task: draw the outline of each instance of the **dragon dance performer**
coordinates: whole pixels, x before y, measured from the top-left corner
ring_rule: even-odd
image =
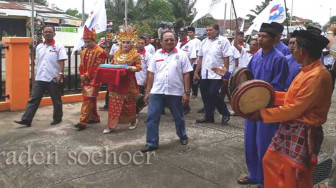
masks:
[[[131,127],[135,127],[137,123],[136,112],[136,106],[137,100],[139,96],[139,88],[136,80],[135,73],[141,70],[141,56],[137,52],[135,48],[138,38],[135,31],[131,26],[124,27],[120,27],[120,31],[117,37],[117,39],[120,44],[120,49],[116,52],[112,61],[110,64],[123,65],[127,64],[128,66],[125,76],[119,77],[119,86],[110,85],[109,88],[110,94],[109,94],[108,117],[108,121],[106,129],[102,132],[105,134],[116,131],[117,127],[117,124],[124,124],[131,123]]]
[[[100,64],[105,63],[106,55],[105,51],[96,44],[96,33],[93,28],[91,32],[85,25],[84,31],[83,38],[85,45],[85,49],[81,52],[80,56],[81,58],[81,62],[79,68],[80,75],[83,100],[81,110],[81,114],[80,118],[79,123],[74,126],[80,131],[87,128],[88,123],[100,123],[100,118],[97,112],[97,98],[100,87],[100,84],[94,84],[93,81],[94,76]]]

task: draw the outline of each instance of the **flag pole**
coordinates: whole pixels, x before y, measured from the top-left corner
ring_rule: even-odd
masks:
[[[84,26],[85,21],[85,17],[84,4],[84,0],[82,0],[82,26]]]
[[[238,21],[238,20],[235,7],[234,2],[234,0],[231,0],[232,5],[234,12],[236,23],[236,28],[238,29],[239,28]]]
[[[287,9],[286,0],[284,0],[285,9],[285,13],[287,21],[286,20],[287,30],[287,35],[289,32],[289,28],[287,14]]]
[[[293,10],[293,0],[292,0],[291,7],[291,13],[290,17],[291,15],[290,20],[290,26],[292,26]]]
[[[224,29],[224,34],[226,34],[226,11],[227,3],[225,3],[224,14],[224,27],[223,25]]]
[[[127,17],[127,10],[128,0],[125,0],[125,24],[126,28],[128,24]]]

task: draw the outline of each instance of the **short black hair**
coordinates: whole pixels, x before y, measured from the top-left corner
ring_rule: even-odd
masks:
[[[45,28],[50,27],[54,30],[52,31],[55,32],[55,27],[52,25],[45,25],[43,29],[43,32]]]
[[[187,31],[191,31],[195,33],[195,27],[193,27],[191,26],[187,28]]]
[[[147,41],[145,37],[144,36],[140,36],[139,39],[146,41],[144,42],[147,43]]]
[[[243,31],[239,31],[237,34],[237,36],[240,35],[244,36],[244,32]]]
[[[212,24],[208,24],[207,27],[212,27],[213,28],[217,31],[219,31],[219,26],[220,25],[216,24],[210,23]]]
[[[172,33],[174,36],[175,41],[178,41],[178,36],[173,32],[168,30],[168,31],[163,32],[161,35],[161,42],[163,39],[164,34],[168,33]]]

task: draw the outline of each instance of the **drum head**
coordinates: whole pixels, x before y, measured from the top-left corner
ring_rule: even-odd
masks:
[[[236,88],[241,84],[246,81],[251,80],[255,77],[253,76],[252,72],[248,69],[243,67],[239,67],[241,68],[238,68],[232,73],[230,77],[228,87],[229,95],[232,99],[232,97]]]
[[[275,97],[275,92],[271,85],[264,81],[260,80],[250,80],[243,83],[237,87],[236,91],[235,91],[231,100],[231,106],[235,113],[236,113],[240,116],[246,118],[248,118],[248,114],[253,112],[267,107],[273,104]]]

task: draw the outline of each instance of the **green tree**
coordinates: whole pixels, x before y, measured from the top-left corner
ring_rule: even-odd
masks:
[[[194,0],[167,0],[173,7],[173,12],[174,16],[178,23],[179,22],[184,24],[182,26],[186,25],[190,25],[191,22],[194,16],[194,15],[190,14],[192,13],[193,6],[195,5],[196,1]]]
[[[82,14],[80,13],[79,12],[76,8],[74,9],[68,9],[64,12],[67,14],[81,19],[82,18]],[[86,20],[88,18],[88,14],[85,14],[84,18],[85,17]]]
[[[329,21],[330,24],[336,24],[336,16],[332,16]]]
[[[43,5],[47,5],[47,0],[34,0],[34,4],[35,3]],[[6,0],[4,1],[13,2],[30,2],[30,0]]]

